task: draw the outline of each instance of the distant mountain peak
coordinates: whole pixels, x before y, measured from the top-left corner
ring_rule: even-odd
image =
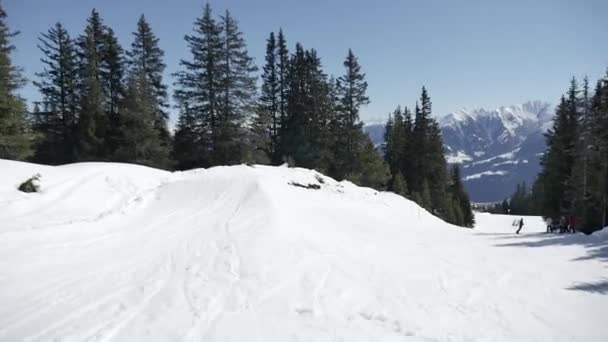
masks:
[[[448,163],[461,164],[464,183],[473,201],[480,202],[489,202],[502,200],[510,195],[517,184],[524,181],[531,185],[540,168],[539,159],[546,148],[544,134],[551,126],[555,108],[549,103],[537,100],[523,103],[518,105],[502,106],[493,109],[475,108],[477,109],[462,108],[443,117],[439,120]],[[365,128],[375,144],[379,147],[383,141],[384,123],[380,124],[368,124]]]
[[[523,125],[538,125],[542,128],[546,127],[546,123],[551,121],[553,113],[553,109],[552,105],[546,102],[536,100],[527,102],[518,105],[502,106],[492,109],[479,108],[471,109],[464,107],[457,111],[447,114],[439,120],[441,126],[458,126],[472,121],[496,119],[500,120],[508,130],[511,135],[515,134],[514,130]]]

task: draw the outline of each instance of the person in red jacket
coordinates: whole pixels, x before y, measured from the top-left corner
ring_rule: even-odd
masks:
[[[567,232],[570,233],[575,233],[576,219],[577,218],[573,215],[571,215],[569,219],[569,223]]]

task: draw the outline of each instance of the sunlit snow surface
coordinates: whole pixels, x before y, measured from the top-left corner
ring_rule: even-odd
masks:
[[[335,181],[312,171],[282,167],[238,166],[170,173],[133,165],[89,163],[52,167],[0,160],[0,341],[608,341],[608,233],[602,232],[590,236],[545,234],[541,218],[526,217],[522,235],[514,235],[513,217],[479,214],[474,231],[448,225],[402,197]],[[41,173],[41,193],[26,194],[16,191],[18,184],[37,173]],[[294,187],[291,183],[320,185],[319,190]]]

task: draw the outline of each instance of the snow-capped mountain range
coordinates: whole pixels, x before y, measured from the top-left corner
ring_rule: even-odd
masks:
[[[540,169],[540,158],[546,147],[544,133],[551,127],[554,109],[551,104],[539,101],[532,101],[519,105],[500,107],[492,110],[484,109],[462,109],[444,116],[439,120],[446,150],[446,157],[449,163],[460,163],[465,185],[473,201],[478,202],[490,202],[502,200],[513,192],[517,183],[524,181],[531,185]],[[382,125],[369,125],[367,129],[374,142],[378,144],[378,131],[383,130]]]

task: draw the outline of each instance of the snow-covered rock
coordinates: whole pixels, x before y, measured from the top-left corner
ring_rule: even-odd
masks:
[[[608,314],[605,277],[607,234],[564,236],[544,234],[545,226],[539,217],[526,217],[522,236],[514,235],[513,217],[478,214],[476,229],[463,229],[446,224],[410,201],[396,195],[333,180],[314,171],[284,167],[234,166],[171,173],[134,165],[103,163],[86,163],[54,167],[0,160],[0,289],[0,341],[488,341],[607,341],[605,318]],[[42,193],[24,194],[15,189],[23,175],[41,173]],[[319,185],[308,189],[291,184]]]

